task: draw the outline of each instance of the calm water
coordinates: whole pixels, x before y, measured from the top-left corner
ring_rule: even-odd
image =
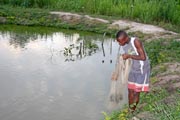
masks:
[[[0,27],[0,119],[3,120],[96,120],[103,119],[102,111],[108,111],[108,107],[107,103],[110,86],[110,78],[116,59],[118,48],[118,44],[109,38],[104,38],[104,43],[103,40],[103,35],[99,35],[90,33],[85,33],[74,31],[70,31],[58,30],[50,28],[31,27],[6,26],[2,25]],[[102,48],[102,41],[104,46]]]

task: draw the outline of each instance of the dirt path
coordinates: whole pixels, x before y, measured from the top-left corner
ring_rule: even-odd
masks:
[[[106,25],[108,30],[125,30],[129,33],[137,33],[137,32],[144,35],[145,36],[149,36],[146,38],[150,39],[161,38],[169,38],[177,36],[178,34],[174,32],[166,30],[160,27],[152,25],[140,23],[135,22],[131,21],[123,20],[113,20],[113,22],[110,21],[105,19],[97,18],[92,17],[88,15],[83,15],[75,14],[67,12],[60,12],[54,11],[49,13],[54,17],[58,18],[61,21],[65,22],[69,24],[79,24],[94,25]]]

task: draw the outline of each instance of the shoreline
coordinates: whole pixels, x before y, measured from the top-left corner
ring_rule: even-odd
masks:
[[[27,26],[41,26],[58,28],[65,29],[71,29],[75,30],[92,32],[100,34],[105,34],[114,37],[116,32],[121,29],[126,31],[131,35],[133,35],[138,37],[143,40],[142,41],[155,39],[160,38],[173,38],[179,34],[154,25],[141,23],[136,22],[127,20],[115,19],[110,18],[108,19],[96,17],[95,16],[85,15],[75,13],[65,12],[55,11],[51,11],[46,9],[32,8],[26,8],[5,6],[5,5],[0,7],[0,24],[7,24]],[[108,17],[107,15],[106,18]]]

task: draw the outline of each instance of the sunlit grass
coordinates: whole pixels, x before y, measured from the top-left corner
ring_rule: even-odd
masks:
[[[178,25],[180,25],[180,0],[0,0],[0,4],[7,4],[15,6],[28,7],[33,7],[48,8],[56,10],[72,11],[76,12],[80,12],[92,14],[96,14],[114,16],[118,16],[123,18],[130,19],[142,22],[149,23],[153,21],[157,22],[161,21]]]

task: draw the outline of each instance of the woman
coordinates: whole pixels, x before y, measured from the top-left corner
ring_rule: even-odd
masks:
[[[149,90],[149,86],[150,68],[150,64],[148,58],[148,57],[141,42],[138,38],[132,37],[130,38],[125,31],[119,31],[116,36],[116,39],[120,46],[122,46],[123,52],[124,52],[123,55],[122,54],[124,60],[128,59],[132,59],[132,66],[129,74],[128,83],[128,91],[129,107],[132,112],[134,112],[139,101],[140,93],[143,92],[148,92]]]

